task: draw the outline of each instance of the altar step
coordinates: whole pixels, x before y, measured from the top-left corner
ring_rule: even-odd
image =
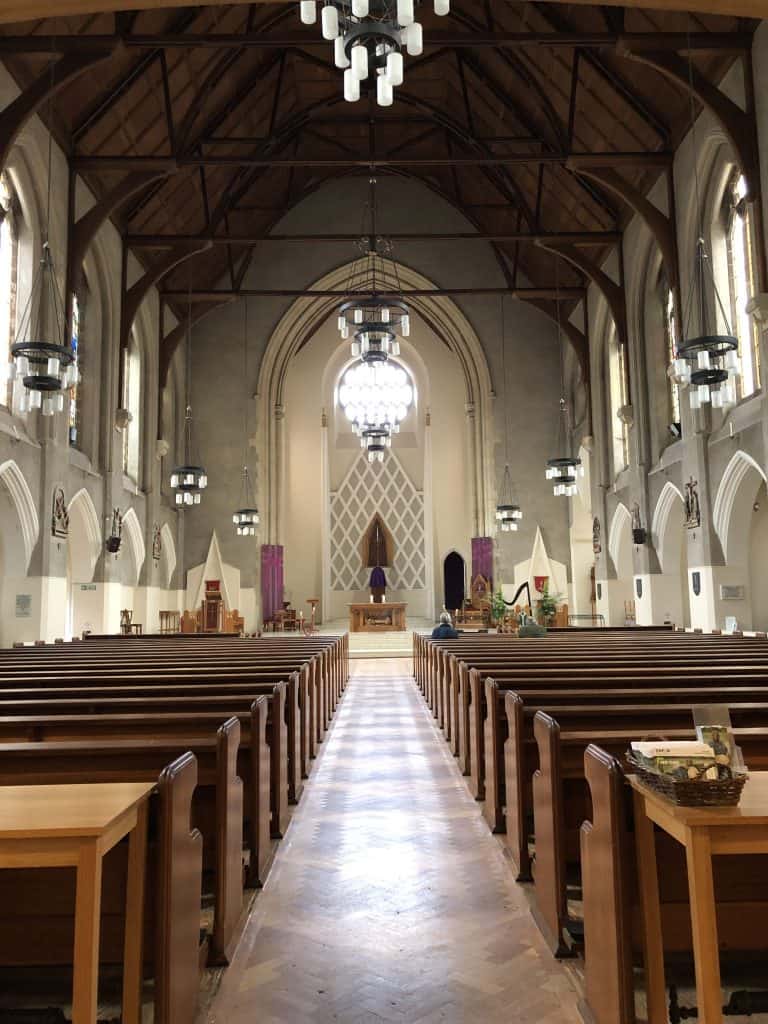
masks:
[[[414,631],[424,633],[431,632],[434,624],[429,620],[409,616],[406,632],[355,633],[349,635],[350,658],[411,658],[413,651],[413,640],[412,635]],[[323,624],[320,628],[321,634],[338,635],[348,632],[348,623],[342,619]]]

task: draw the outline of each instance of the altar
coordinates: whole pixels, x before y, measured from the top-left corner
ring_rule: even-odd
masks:
[[[405,632],[407,603],[379,603],[366,602],[349,604],[349,628],[351,633],[372,632]]]

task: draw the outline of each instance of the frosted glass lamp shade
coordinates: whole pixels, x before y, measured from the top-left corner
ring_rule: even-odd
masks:
[[[308,25],[312,25],[316,23],[317,17],[317,9],[316,0],[301,0],[299,5],[300,9],[300,19],[303,24]]]

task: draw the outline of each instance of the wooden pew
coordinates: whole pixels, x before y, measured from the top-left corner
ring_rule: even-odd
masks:
[[[192,753],[186,753],[165,767],[158,778],[157,791],[150,804],[150,838],[148,849],[145,958],[148,975],[154,978],[154,1019],[157,1024],[193,1024],[197,1010],[200,969],[200,892],[202,865],[202,835],[190,825],[192,801],[197,781],[197,763]],[[44,872],[6,869],[0,872],[0,898],[2,902],[4,927],[0,931],[0,963],[8,965],[71,963],[74,904],[74,873],[60,868]],[[127,844],[120,844],[104,860],[104,910],[109,911],[111,892],[119,897],[111,902],[115,913],[102,924],[102,955],[107,962],[122,963],[122,922]],[[47,924],[42,928],[39,908],[44,907]],[[49,916],[58,907],[58,917]]]
[[[241,728],[237,718],[230,718],[219,726],[215,736],[161,739],[145,736],[140,739],[122,738],[0,744],[0,785],[38,785],[66,783],[133,781],[155,780],[162,772],[163,767],[188,751],[193,752],[198,764],[197,784],[193,801],[193,821],[203,837],[203,869],[213,877],[214,917],[210,948],[210,963],[227,964],[239,938],[238,922],[243,911],[243,785],[236,772]]]
[[[623,756],[632,740],[650,732],[662,732],[670,739],[695,739],[691,708],[679,708],[676,714],[671,709],[660,715],[640,709],[623,709],[624,713],[613,717],[610,728],[596,726],[582,731],[570,727],[566,716],[560,711],[558,721],[542,711],[537,712],[534,721],[534,732],[539,754],[539,766],[533,778],[534,833],[536,837],[535,884],[537,922],[555,955],[566,955],[570,947],[565,944],[564,937],[569,925],[566,876],[579,877],[581,869],[578,831],[584,819],[589,816],[589,795],[584,773],[584,754],[592,740],[612,754]],[[731,705],[737,741],[743,750],[747,764],[755,770],[765,770],[768,765],[768,704],[758,712],[752,707],[745,711],[738,705]],[[740,721],[750,724],[738,728]]]

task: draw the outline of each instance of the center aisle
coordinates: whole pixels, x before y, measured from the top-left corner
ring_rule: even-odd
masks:
[[[580,1022],[576,992],[565,969],[552,958],[528,912],[526,900],[436,732],[411,676],[407,659],[352,662],[352,678],[263,893],[259,895],[238,954],[206,1018],[224,1024],[300,1024],[310,1022],[430,1024],[434,1022],[564,1024]]]

